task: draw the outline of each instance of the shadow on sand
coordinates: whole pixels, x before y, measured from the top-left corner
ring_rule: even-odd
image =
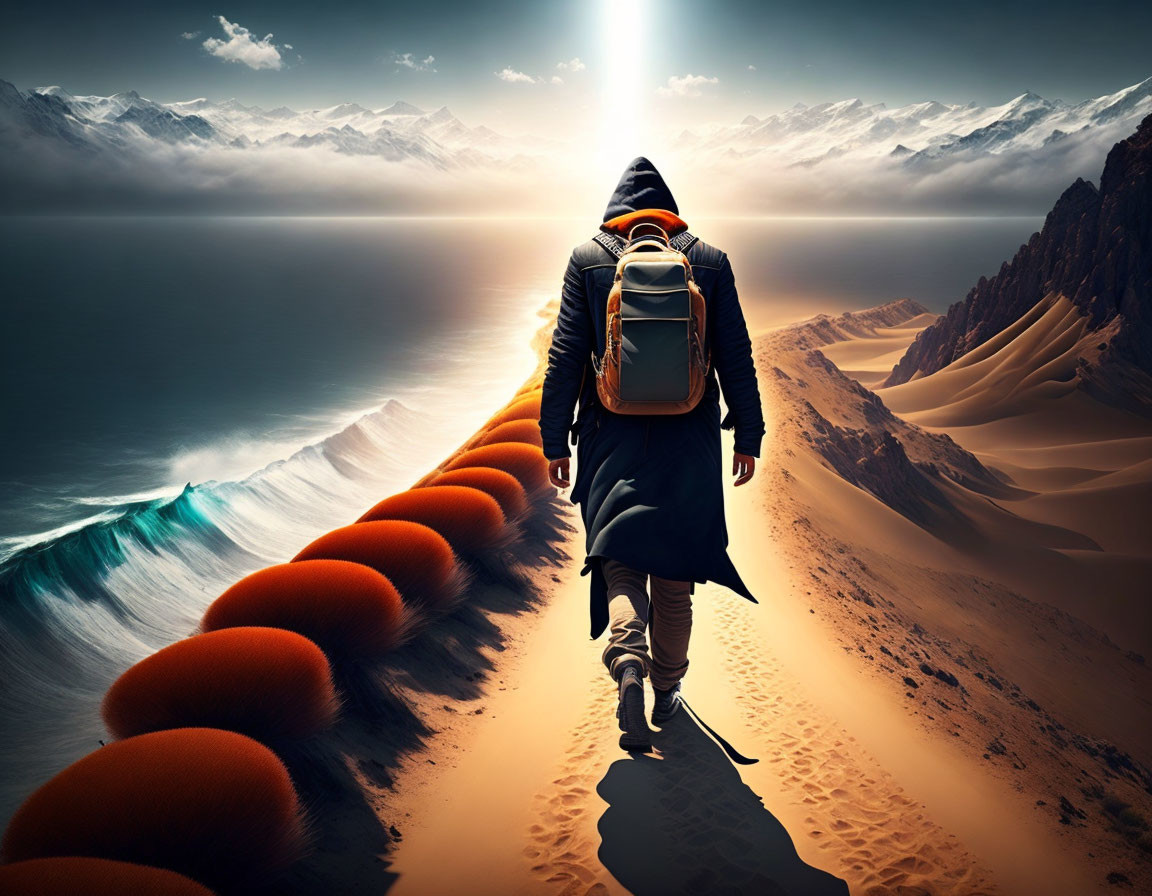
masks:
[[[764,806],[761,799],[744,782],[721,748],[682,710],[653,738],[662,758],[640,755],[614,762],[596,790],[609,806],[597,824],[602,841],[598,856],[606,869],[635,896],[673,896],[677,894],[741,894],[807,896],[848,896],[847,883],[802,862],[785,827]]]

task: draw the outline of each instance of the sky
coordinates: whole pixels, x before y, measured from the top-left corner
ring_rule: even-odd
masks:
[[[445,104],[468,124],[484,124],[512,133],[546,128],[569,133],[597,122],[606,91],[635,93],[637,109],[671,129],[766,114],[800,103],[810,104],[853,97],[894,106],[931,99],[955,103],[999,104],[1028,90],[1071,102],[1116,91],[1152,75],[1147,39],[1152,30],[1152,3],[1115,0],[1105,5],[1062,2],[875,3],[730,0],[597,0],[386,3],[346,0],[318,3],[176,0],[98,4],[81,0],[11,5],[0,33],[0,77],[24,89],[58,84],[74,94],[108,94],[133,89],[162,103],[199,97],[308,110],[351,101],[376,109],[401,99],[431,110]]]

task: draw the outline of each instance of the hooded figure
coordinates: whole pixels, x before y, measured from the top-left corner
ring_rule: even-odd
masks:
[[[576,447],[576,478],[570,500],[580,506],[586,534],[586,561],[582,574],[590,574],[590,635],[596,639],[610,623],[607,570],[639,574],[642,592],[644,573],[668,586],[684,583],[684,601],[697,583],[716,582],[755,602],[727,554],[720,427],[735,429],[735,451],[751,469],[765,430],[750,341],[727,255],[689,234],[672,194],[653,164],[639,157],[628,166],[609,202],[598,235],[573,251],[565,273],[560,310],[549,353],[541,403],[540,424],[544,454],[550,462],[570,457],[569,438]],[[606,303],[616,271],[617,256],[631,227],[644,222],[658,223],[672,238],[671,244],[686,255],[707,306],[706,341],[711,357],[703,399],[688,413],[661,415],[615,414],[605,409],[598,399],[591,357],[605,351]],[[721,390],[729,411],[722,424],[719,401]],[[666,672],[666,679],[684,675],[686,658],[681,668]]]

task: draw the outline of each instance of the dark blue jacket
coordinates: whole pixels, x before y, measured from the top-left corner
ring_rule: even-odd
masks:
[[[724,252],[697,240],[685,251],[707,307],[707,335],[712,362],[703,399],[690,413],[673,415],[622,415],[606,411],[597,398],[590,357],[604,350],[607,299],[614,277],[616,257],[594,239],[574,249],[565,274],[559,314],[549,353],[541,404],[540,426],[545,456],[551,459],[570,456],[569,439],[577,446],[576,476],[570,500],[580,505],[586,532],[586,571],[591,573],[591,635],[596,638],[607,625],[607,597],[599,562],[608,557],[653,575],[679,581],[720,583],[753,600],[727,554],[727,535],[724,518],[719,402],[721,390],[729,411],[723,425],[735,429],[735,451],[757,457],[765,430],[750,341],[738,298],[731,266]],[[660,208],[676,213],[676,205],[662,178],[647,159],[637,159],[626,171],[605,213],[605,220],[639,209]]]

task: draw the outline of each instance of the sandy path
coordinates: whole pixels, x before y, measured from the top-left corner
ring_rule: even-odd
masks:
[[[608,733],[588,724],[594,708],[600,708],[599,690],[589,687],[599,658],[587,635],[587,581],[578,575],[578,564],[570,563],[556,574],[549,603],[534,617],[526,617],[524,639],[498,660],[507,688],[489,692],[480,721],[460,752],[432,749],[439,767],[434,778],[402,801],[411,814],[402,841],[393,853],[391,870],[400,876],[390,894],[470,893],[524,893],[541,876],[532,870],[529,830],[544,809],[540,795],[552,795],[568,785],[559,781],[559,767],[575,748],[603,751],[605,736],[586,744],[589,736]],[[592,808],[583,805],[563,812],[566,821],[580,816]],[[560,841],[554,860],[563,863],[564,843]],[[595,845],[579,844],[580,853],[594,852]],[[595,795],[583,791],[581,800]]]
[[[790,577],[786,555],[769,540],[763,490],[728,494],[734,554],[762,602],[758,607],[711,585],[699,589],[687,697],[706,722],[761,763],[736,768],[687,716],[674,723],[656,740],[662,759],[631,760],[616,747],[614,693],[598,658],[603,644],[586,638],[587,585],[573,563],[556,573],[550,600],[499,662],[506,690],[493,685],[469,740],[434,752],[436,773],[405,801],[404,837],[392,856],[398,896],[443,892],[498,893],[670,893],[664,872],[707,888],[723,881],[785,880],[805,870],[795,858],[847,880],[853,893],[917,892],[952,893],[1030,892],[1038,883],[1049,894],[1088,892],[1026,810],[980,769],[928,735],[855,669],[806,608]],[[572,535],[567,550],[578,554],[580,535]]]

